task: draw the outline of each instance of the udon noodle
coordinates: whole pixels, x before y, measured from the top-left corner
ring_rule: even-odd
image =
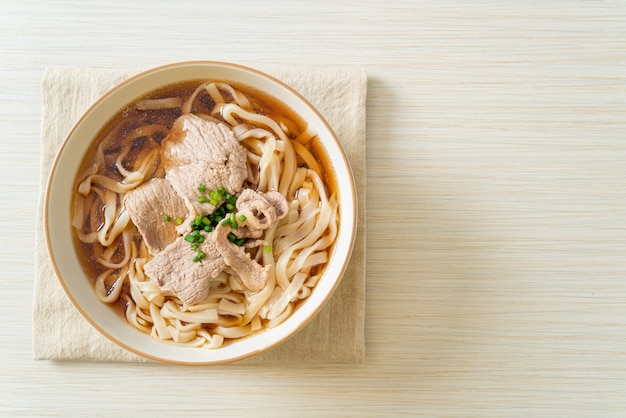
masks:
[[[205,348],[218,348],[230,340],[245,337],[267,328],[275,327],[287,319],[302,301],[308,298],[321,276],[330,256],[338,228],[338,199],[333,190],[333,180],[315,133],[287,109],[266,96],[249,88],[216,81],[204,81],[168,87],[156,92],[123,109],[99,135],[84,161],[76,182],[72,222],[78,249],[83,259],[84,269],[92,279],[98,299],[118,310],[133,327],[163,342]],[[226,124],[247,152],[247,171],[246,186],[261,191],[279,191],[288,201],[288,213],[279,223],[264,232],[262,239],[267,245],[247,249],[251,257],[262,266],[269,266],[266,285],[258,292],[251,292],[226,271],[211,282],[209,296],[196,305],[187,305],[175,296],[166,294],[144,272],[143,267],[152,257],[123,204],[125,194],[155,177],[164,177],[165,172],[159,157],[160,142],[167,136],[174,119],[186,113],[192,113],[204,119]]]

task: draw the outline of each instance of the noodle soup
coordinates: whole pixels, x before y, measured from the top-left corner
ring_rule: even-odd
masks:
[[[330,260],[338,235],[340,211],[336,181],[326,154],[315,131],[285,105],[258,90],[242,84],[210,79],[178,83],[154,91],[122,109],[97,136],[81,164],[72,197],[72,225],[74,240],[83,269],[91,280],[98,299],[112,308],[135,329],[167,344],[214,349],[279,325],[289,318],[312,293]],[[226,175],[212,158],[201,156],[204,148],[219,149],[232,137],[235,149],[222,152],[220,163],[231,164],[235,154],[242,155],[241,180],[231,186],[232,172]],[[193,143],[191,156],[179,156],[195,131],[200,145]],[[263,224],[270,213],[277,216],[253,232],[253,218]],[[186,195],[180,182],[188,180],[195,189]],[[219,131],[219,136],[204,143],[208,130]],[[254,209],[246,208],[247,196],[252,196]],[[149,204],[136,209],[146,195]],[[160,271],[162,258],[170,270]],[[180,266],[172,264],[183,257]]]

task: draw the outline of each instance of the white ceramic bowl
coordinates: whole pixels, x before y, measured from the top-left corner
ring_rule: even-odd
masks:
[[[170,363],[206,365],[223,363],[243,359],[262,352],[284,341],[303,327],[316,315],[331,296],[341,279],[347,266],[355,237],[356,197],[354,182],[349,163],[341,146],[332,130],[322,116],[298,93],[280,81],[258,71],[235,64],[205,61],[170,64],[145,71],[121,83],[107,92],[89,108],[71,130],[62,145],[53,164],[46,191],[44,220],[47,246],[55,272],[69,299],[87,321],[107,338],[132,352],[149,359]],[[98,301],[90,281],[84,273],[74,248],[70,220],[72,187],[82,160],[89,147],[95,133],[99,132],[106,122],[132,101],[157,88],[177,82],[199,79],[217,79],[246,84],[258,88],[286,104],[316,130],[334,168],[340,199],[340,224],[336,244],[325,272],[309,298],[281,325],[217,349],[183,348],[159,342],[133,328],[108,306]]]

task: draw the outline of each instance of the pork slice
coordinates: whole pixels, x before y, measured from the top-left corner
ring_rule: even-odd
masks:
[[[174,295],[186,304],[191,305],[201,302],[208,296],[211,281],[221,273],[226,266],[223,259],[211,237],[211,233],[200,246],[199,250],[203,251],[207,256],[203,259],[194,263],[193,259],[197,252],[191,250],[189,242],[180,237],[144,265],[144,273],[159,286],[164,293]]]
[[[185,219],[190,213],[186,206],[184,200],[179,197],[169,182],[161,178],[155,178],[126,193],[123,203],[133,222],[141,234],[150,253],[155,254],[161,251],[176,240],[178,235],[174,219],[178,217]],[[168,216],[172,219],[168,222],[164,220],[164,216]]]
[[[174,190],[185,199],[187,206],[197,214],[212,214],[216,207],[209,202],[203,202],[199,200],[201,193],[197,191],[200,185],[206,186],[206,190],[215,190],[220,187],[224,187],[229,193],[235,194],[240,190],[245,176],[240,176],[241,172],[237,170],[232,170],[232,167],[224,166],[216,166],[204,161],[200,161],[191,164],[179,167],[173,167],[169,169],[166,175],[167,180],[171,183]],[[204,196],[208,197],[205,191]]]
[[[276,220],[279,220],[283,218],[287,215],[289,209],[287,201],[285,197],[280,193],[276,191],[271,191],[264,193],[260,193],[262,197],[266,199],[274,208],[276,216]]]
[[[238,279],[242,285],[254,292],[262,290],[266,283],[268,274],[268,268],[262,266],[251,258],[244,248],[236,245],[228,240],[228,235],[232,230],[230,226],[226,226],[219,224],[214,231],[212,237],[218,251],[221,255],[225,264],[235,273],[234,277]]]
[[[188,205],[203,214],[211,213],[214,207],[209,204],[199,202],[199,194],[197,188],[202,185],[206,186],[208,191],[223,186],[231,195],[239,192],[247,175],[247,154],[232,132],[226,125],[205,120],[192,114],[186,114],[175,120],[169,135],[161,142],[161,159],[166,171],[166,178],[171,182],[174,189],[186,200]]]
[[[218,164],[223,164],[230,159],[235,149],[239,149],[245,160],[245,151],[233,134],[230,128],[223,124],[209,121],[192,114],[186,114],[179,117],[173,124],[169,134],[162,142],[161,154],[164,167],[187,165],[200,161],[208,161]]]
[[[241,215],[245,216],[246,220],[240,224],[241,228],[235,233],[239,236],[250,238],[258,238],[262,235],[263,231],[271,227],[288,213],[288,205],[286,199],[281,193],[273,191],[265,193],[261,192],[257,192],[251,189],[244,189],[241,193],[237,200],[236,205],[238,212],[236,216],[238,220]]]

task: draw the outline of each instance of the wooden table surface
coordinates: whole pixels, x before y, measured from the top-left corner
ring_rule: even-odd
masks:
[[[0,166],[2,318],[3,327],[0,351],[0,413],[9,416],[402,416],[625,416],[626,403],[626,3],[621,1],[282,1],[94,2],[41,0],[0,3]],[[295,65],[367,69],[369,76],[367,110],[367,253],[366,362],[358,365],[179,367],[145,364],[33,361],[31,351],[34,229],[37,208],[41,109],[40,81],[46,66],[61,65],[132,69],[191,59],[225,60],[247,65]]]

